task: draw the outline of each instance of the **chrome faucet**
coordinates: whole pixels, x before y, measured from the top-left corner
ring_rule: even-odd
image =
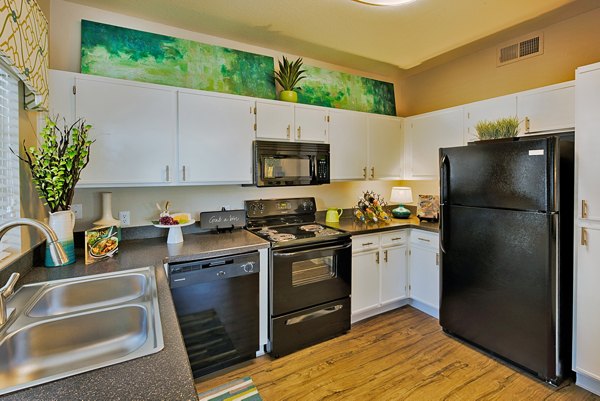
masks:
[[[5,324],[10,316],[10,314],[6,307],[6,300],[13,292],[15,286],[20,275],[19,273],[12,273],[7,282],[0,290],[0,329]]]
[[[48,225],[39,221],[27,218],[19,218],[0,225],[0,241],[7,231],[14,227],[25,225],[34,227],[40,230],[45,236],[52,260],[57,265],[62,265],[68,262],[68,257],[62,246],[58,241],[58,237],[52,228]]]

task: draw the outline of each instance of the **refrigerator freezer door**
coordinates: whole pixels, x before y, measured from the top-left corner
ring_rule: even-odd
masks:
[[[498,209],[488,209],[454,206],[450,206],[445,216],[446,252],[441,254],[442,287],[441,292],[440,323],[444,330],[532,371],[545,380],[553,380],[556,375],[555,327],[556,313],[554,288],[556,288],[555,265],[554,216],[549,214]]]
[[[537,211],[555,211],[554,191],[555,173],[555,149],[559,140],[553,137],[541,139],[477,144],[461,147],[440,149],[441,204]]]

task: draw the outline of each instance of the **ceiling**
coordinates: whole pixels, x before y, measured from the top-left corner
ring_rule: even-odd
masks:
[[[465,51],[474,51],[495,41],[513,39],[509,35],[523,34],[543,22],[547,24],[600,6],[597,0],[422,0],[396,7],[373,6],[350,0],[148,0],[67,0],[73,2],[137,17],[144,19],[262,47],[358,69],[380,73],[416,70]]]

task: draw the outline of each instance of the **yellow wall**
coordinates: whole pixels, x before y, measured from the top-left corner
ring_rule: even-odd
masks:
[[[600,61],[600,8],[540,29],[544,35],[544,54],[499,67],[496,66],[496,46],[485,49],[415,75],[406,77],[402,83],[404,101],[398,115],[408,116],[445,108],[570,80],[574,79],[574,72],[577,67]]]

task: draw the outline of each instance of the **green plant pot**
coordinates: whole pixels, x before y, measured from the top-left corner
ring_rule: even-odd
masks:
[[[282,101],[293,102],[297,102],[297,93],[294,91],[289,91],[283,90],[285,91],[281,91],[279,95],[279,99]]]

